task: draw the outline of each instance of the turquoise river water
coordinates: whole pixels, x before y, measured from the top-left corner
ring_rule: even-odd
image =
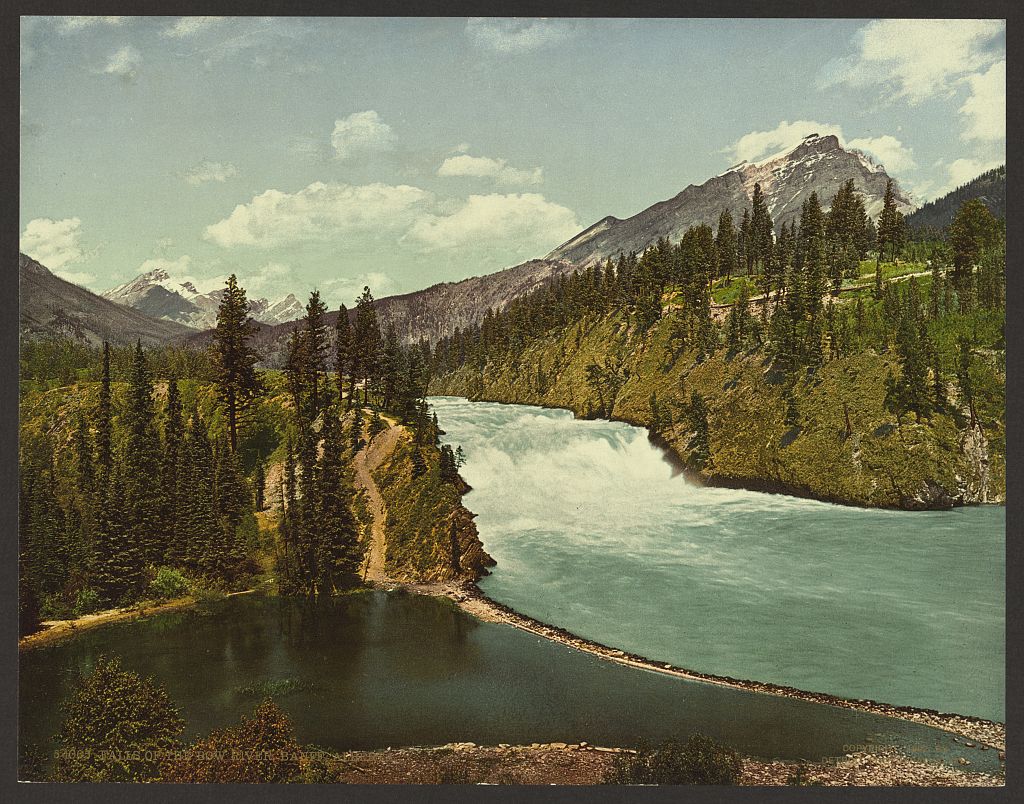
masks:
[[[1002,720],[1004,716],[1005,508],[986,506],[931,512],[906,512],[863,509],[780,495],[693,486],[677,474],[641,429],[617,422],[577,420],[567,411],[439,397],[431,400],[448,443],[463,446],[468,459],[461,472],[473,489],[463,501],[476,514],[481,540],[498,565],[479,585],[487,595],[523,613],[601,643],[702,672],[789,685],[806,690]]]

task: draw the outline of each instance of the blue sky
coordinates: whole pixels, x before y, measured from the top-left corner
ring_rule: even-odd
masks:
[[[332,305],[351,302],[365,282],[380,296],[487,273],[545,253],[606,214],[625,217],[730,167],[784,149],[812,131],[837,133],[844,143],[868,151],[921,200],[928,200],[1005,160],[1005,25],[1002,21],[795,20],[600,20],[37,17],[21,19],[21,247],[69,280],[102,291],[158,266],[205,289],[235,271],[254,297],[320,289]]]

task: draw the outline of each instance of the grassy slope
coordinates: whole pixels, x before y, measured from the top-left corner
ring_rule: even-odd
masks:
[[[472,515],[461,504],[462,487],[441,481],[439,475],[439,451],[433,447],[424,447],[422,451],[428,471],[417,477],[413,477],[412,460],[414,446],[409,436],[405,434],[399,441],[394,452],[373,474],[388,511],[386,526],[387,542],[385,566],[388,575],[396,580],[426,582],[451,581],[460,578],[479,579],[494,562],[483,550]],[[460,559],[456,570],[453,553],[453,527]]]
[[[701,474],[712,483],[781,491],[858,505],[908,508],[937,507],[981,501],[981,468],[963,448],[964,434],[950,415],[939,414],[918,424],[906,416],[901,426],[884,407],[886,375],[895,365],[891,357],[869,351],[827,363],[817,374],[799,381],[794,391],[799,432],[786,423],[787,406],[782,385],[776,385],[762,355],[727,357],[723,349],[700,365],[687,353],[674,360],[667,347],[670,319],[664,318],[642,337],[629,333],[621,317],[614,315],[599,320],[590,319],[531,344],[516,362],[499,367],[490,363],[482,374],[469,366],[434,382],[430,392],[496,401],[565,407],[582,416],[596,415],[602,406],[585,379],[588,364],[619,361],[626,380],[615,397],[611,417],[646,427],[651,421],[650,396],[655,391],[661,409],[669,408],[673,423],[660,433],[673,451],[686,461],[692,434],[682,405],[696,389],[708,403],[711,465]],[[1002,452],[1002,415],[994,433],[989,433],[991,457],[986,497],[989,501],[1005,500],[1005,461]],[[845,438],[844,401],[849,408],[853,436]],[[538,388],[537,365],[541,365],[549,387]]]

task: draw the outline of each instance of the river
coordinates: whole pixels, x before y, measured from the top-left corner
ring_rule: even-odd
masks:
[[[595,745],[627,745],[702,732],[753,756],[812,760],[873,746],[896,745],[911,756],[956,763],[958,757],[968,758],[974,770],[994,772],[999,768],[997,753],[955,743],[951,734],[908,721],[777,696],[761,694],[625,667],[501,624],[477,621],[444,599],[400,593],[365,592],[319,601],[245,595],[194,608],[91,629],[65,641],[24,651],[20,657],[20,749],[23,760],[53,753],[51,738],[61,723],[60,703],[101,655],[120,656],[124,667],[162,683],[188,723],[186,738],[234,723],[268,694],[291,716],[299,742],[339,750],[471,741],[483,745],[586,740]]]
[[[1004,720],[1005,508],[988,506],[929,512],[882,511],[742,490],[699,488],[679,475],[641,429],[617,422],[577,420],[567,411],[439,397],[430,399],[448,443],[463,446],[468,460],[460,472],[473,489],[463,501],[476,514],[481,540],[498,565],[479,585],[488,596],[532,617],[608,645],[701,672],[776,683],[812,691]]]

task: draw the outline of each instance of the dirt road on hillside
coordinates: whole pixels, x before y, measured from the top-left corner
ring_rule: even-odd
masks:
[[[356,485],[366,492],[368,507],[373,519],[370,544],[364,561],[363,572],[364,579],[373,583],[380,583],[388,580],[384,569],[386,550],[385,522],[387,513],[383,499],[372,476],[372,472],[393,452],[405,428],[389,422],[389,427],[375,435],[368,444],[355,455],[354,462]]]

